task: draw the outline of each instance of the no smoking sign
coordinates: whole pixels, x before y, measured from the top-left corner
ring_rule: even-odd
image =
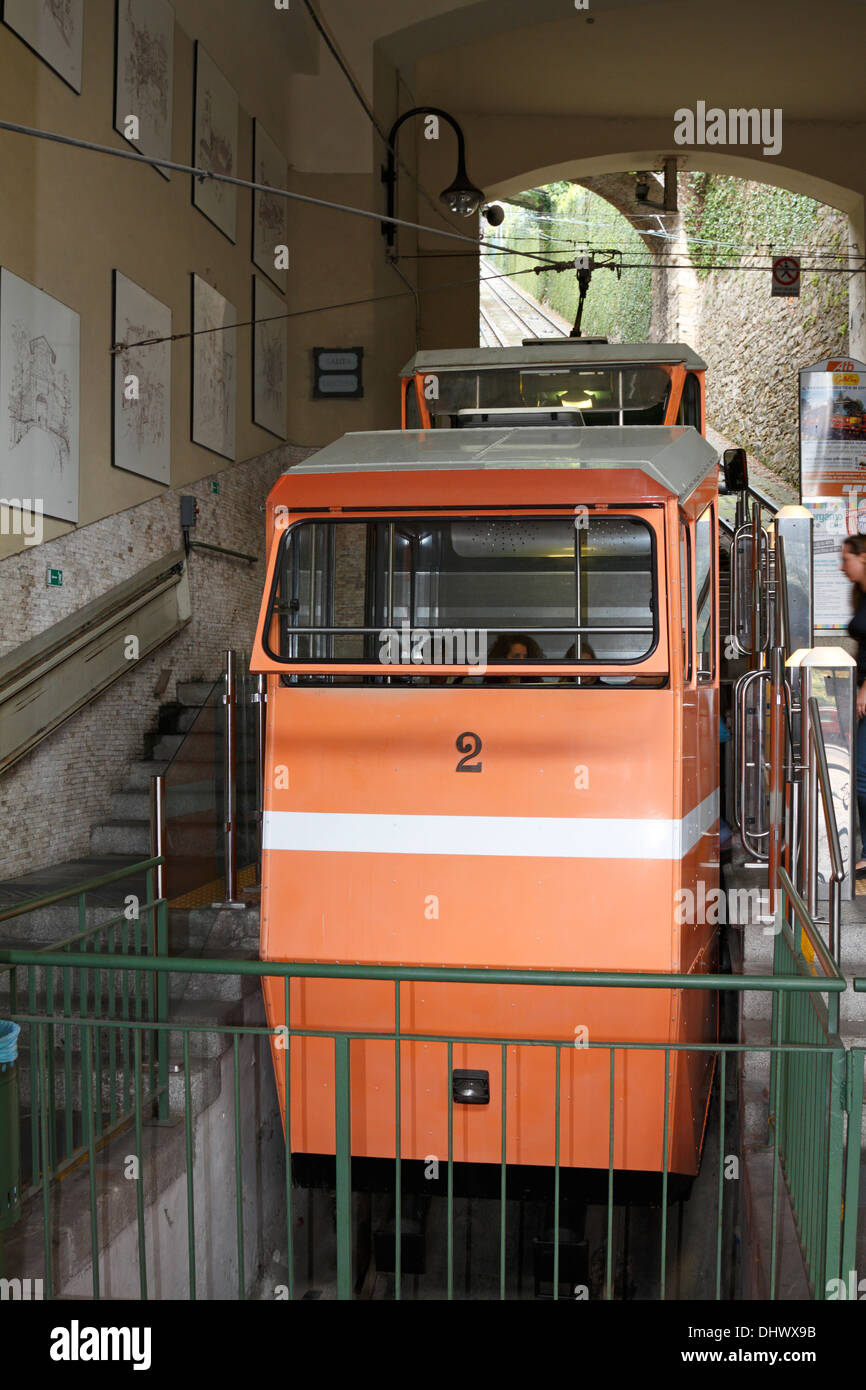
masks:
[[[774,258],[772,265],[772,296],[788,296],[798,297],[800,293],[800,258],[791,256],[782,256]]]

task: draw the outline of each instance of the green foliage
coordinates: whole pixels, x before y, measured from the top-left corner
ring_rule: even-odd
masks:
[[[573,261],[576,252],[588,246],[621,250],[625,261],[647,259],[646,246],[625,218],[601,197],[574,184],[562,181],[546,186],[548,213],[540,214],[508,205],[504,223],[486,240],[499,240],[510,248],[507,255],[490,257],[499,272],[514,275],[518,285],[573,323],[577,311],[578,289],[575,271],[524,273],[534,262],[517,252],[538,252],[556,262]],[[648,269],[624,270],[619,280],[613,271],[599,269],[593,274],[584,309],[581,332],[627,342],[647,341],[652,305],[651,273]]]
[[[818,214],[823,206],[809,197],[771,186],[703,172],[684,172],[679,177],[680,201],[692,261],[703,279],[711,265],[736,263],[742,254],[781,254],[809,244],[814,239]],[[841,246],[841,231],[835,229],[833,245]],[[819,239],[825,246],[831,239],[823,228]]]

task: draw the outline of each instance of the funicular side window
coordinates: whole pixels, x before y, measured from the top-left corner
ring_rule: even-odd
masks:
[[[495,425],[497,411],[520,412],[508,418],[508,424],[535,424],[556,415],[559,423],[590,426],[647,425],[664,423],[671,386],[670,374],[662,367],[652,364],[621,366],[602,365],[594,366],[564,364],[539,367],[510,367],[443,371],[431,374],[425,387],[434,427],[473,428]]]
[[[423,665],[480,665],[524,656],[538,663],[632,665],[647,658],[658,644],[657,559],[654,531],[642,517],[587,514],[575,517],[406,518],[299,522],[283,535],[269,611],[277,618],[278,650],[268,653],[281,662],[376,663],[384,669],[382,677],[366,674],[286,675],[290,683],[376,683],[424,679]],[[537,684],[556,683],[565,678],[558,674],[523,678]],[[599,676],[601,684],[627,680],[623,677]]]
[[[678,415],[677,423],[682,425],[691,426],[699,430],[701,429],[701,416],[700,383],[696,373],[689,372],[685,379]]]
[[[697,520],[695,528],[696,643],[697,659],[697,675],[699,683],[713,682],[715,672],[715,591],[714,568],[715,532],[713,507],[707,507]]]
[[[681,521],[680,528],[680,583],[681,587],[680,598],[682,638],[683,675],[685,681],[690,681],[692,673],[691,587],[691,543],[687,525]]]
[[[422,429],[422,424],[418,402],[415,378],[411,378],[405,383],[406,423],[406,429]]]

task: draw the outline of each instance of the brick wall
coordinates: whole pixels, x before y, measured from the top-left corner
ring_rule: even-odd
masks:
[[[309,454],[309,449],[286,446],[218,473],[219,495],[212,493],[212,478],[202,479],[6,559],[0,566],[3,609],[0,654],[5,654],[180,545],[179,493],[195,494],[201,511],[194,538],[259,556],[256,566],[194,549],[188,561],[193,614],[188,626],[55,732],[0,779],[0,879],[88,854],[90,826],[108,818],[111,793],[121,788],[130,764],[143,756],[143,735],[155,726],[159,705],[174,700],[178,681],[217,678],[228,647],[249,651],[264,578],[264,503],[277,475]],[[44,579],[47,565],[63,569],[63,587],[48,589]],[[170,671],[169,683],[160,695],[153,693],[161,672]]]

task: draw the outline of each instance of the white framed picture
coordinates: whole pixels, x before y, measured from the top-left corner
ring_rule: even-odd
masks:
[[[195,100],[193,154],[192,162],[195,167],[224,175],[237,176],[238,102],[237,94],[198,40],[195,49]],[[236,241],[236,219],[237,191],[235,186],[218,180],[193,176],[193,202],[232,242]]]
[[[175,14],[170,0],[116,0],[115,128],[138,152],[171,161],[172,143],[174,37]],[[166,179],[170,179],[170,171],[157,165],[157,169]]]
[[[114,466],[164,484],[170,484],[171,466],[171,342],[171,310],[119,271],[115,270],[113,280],[113,334],[116,351],[114,356],[112,461]]]
[[[83,28],[83,0],[4,0],[3,11],[4,22],[75,91],[80,93],[82,81]]]
[[[236,307],[198,275],[192,274],[192,364],[191,437],[194,442],[228,459],[234,460],[236,456],[236,404],[237,392]]]
[[[286,435],[287,385],[287,329],[285,301],[264,281],[254,274],[253,279],[253,347],[252,380],[253,422],[284,441]]]
[[[80,387],[79,382],[80,322],[78,313],[4,268],[0,273],[0,478],[4,495],[39,499],[46,515],[75,523],[78,519],[79,442]]]
[[[252,260],[284,293],[287,287],[288,231],[287,199],[256,191],[253,195],[253,223]],[[288,177],[287,161],[260,122],[255,119],[253,134],[253,182],[285,190]]]

